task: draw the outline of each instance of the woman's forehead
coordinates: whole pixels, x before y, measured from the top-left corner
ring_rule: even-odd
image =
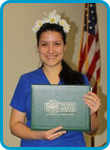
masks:
[[[62,36],[60,32],[52,31],[45,31],[47,32],[43,32],[40,37],[40,41],[44,40],[43,41],[53,40],[62,41],[62,39],[63,41]]]

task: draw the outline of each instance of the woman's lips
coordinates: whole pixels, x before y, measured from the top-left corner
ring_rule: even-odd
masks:
[[[49,59],[52,60],[56,58],[58,56],[55,55],[51,55],[53,56],[46,56],[48,60]]]

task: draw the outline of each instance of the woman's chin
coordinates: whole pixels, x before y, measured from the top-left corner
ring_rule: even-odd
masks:
[[[47,62],[49,63],[44,63],[46,66],[51,67],[55,67],[61,65],[61,62]]]

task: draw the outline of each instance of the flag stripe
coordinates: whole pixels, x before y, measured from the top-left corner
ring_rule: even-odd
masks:
[[[89,67],[87,74],[88,79],[90,80],[94,71],[96,67],[96,62],[98,61],[99,55],[100,52],[98,50],[95,54],[90,66]]]
[[[96,82],[93,88],[93,92],[96,93],[97,93],[97,82]]]
[[[97,81],[100,77],[100,68],[98,68],[97,73]]]
[[[79,71],[81,71],[83,67],[86,57],[86,55],[89,53],[86,54],[86,50],[87,44],[86,42],[84,49],[83,48],[81,52],[81,56],[80,59],[81,57],[79,64],[80,62],[79,67]],[[88,41],[90,41],[88,45],[88,52],[89,52],[91,46],[94,39],[94,36],[90,35]],[[82,51],[83,51],[83,52],[82,53]]]

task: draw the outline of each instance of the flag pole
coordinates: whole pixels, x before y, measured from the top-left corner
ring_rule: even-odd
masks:
[[[89,30],[89,3],[87,3],[87,24],[86,22],[87,26],[87,38],[86,51],[86,56],[85,69],[87,71],[89,66],[88,67],[89,63],[88,65],[89,62],[88,57],[88,50],[89,52],[88,45],[89,40],[88,42]],[[91,140],[91,147],[94,147],[94,137],[92,135]],[[85,5],[86,5],[86,4],[85,3]],[[86,72],[86,73],[87,73],[88,72]]]
[[[87,35],[86,39],[87,38],[86,46],[86,50],[85,54],[86,52],[85,56],[86,60],[85,61],[85,69],[86,73],[85,71],[86,74],[88,69],[89,64],[87,63],[89,63],[88,56],[88,50],[89,52],[88,47],[88,43],[89,31],[89,27],[88,23],[89,19],[89,4],[87,2],[87,15],[86,13],[87,17],[86,23],[87,25]]]

